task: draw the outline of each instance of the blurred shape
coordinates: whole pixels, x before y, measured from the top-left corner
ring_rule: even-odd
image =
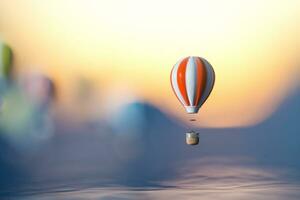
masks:
[[[175,64],[171,72],[171,85],[175,94],[179,100],[185,108],[186,112],[190,114],[196,114],[200,108],[205,102],[209,96],[213,88],[215,80],[215,74],[213,69],[211,65],[205,59],[200,57],[191,56],[182,59]]]
[[[12,51],[10,47],[2,41],[0,39],[0,111],[2,108],[2,104],[4,103],[5,99],[3,99],[3,95],[4,96],[6,91],[8,88],[9,87],[8,82],[10,76],[12,61]]]
[[[79,121],[83,121],[96,122],[95,125],[100,123],[99,122],[99,118],[101,117],[101,107],[99,96],[101,97],[101,92],[97,92],[102,90],[102,88],[98,86],[102,84],[97,84],[90,78],[84,77],[83,75],[79,75],[81,76],[74,77],[72,89],[72,94],[73,98],[70,101],[70,105],[74,104],[76,105],[76,109],[72,109],[75,107],[71,107],[72,111],[73,113],[74,111],[74,116],[72,116],[72,119],[78,119]]]
[[[3,106],[0,117],[2,119],[0,120],[1,128],[5,133],[18,135],[27,130],[26,126],[31,117],[32,111],[33,106],[26,100],[18,88],[14,87],[13,87],[4,95],[5,101],[3,102]]]
[[[54,97],[54,84],[47,76],[37,73],[33,73],[31,74],[26,74],[20,82],[20,86],[11,86],[5,93],[3,107],[0,118],[0,127],[3,133],[3,134],[14,148],[23,152],[34,152],[52,136],[54,128],[52,117],[49,112],[51,102]]]
[[[80,77],[75,81],[76,85],[76,91],[75,97],[78,101],[82,103],[90,99],[90,98],[93,94],[93,87],[94,85],[92,81],[86,78],[82,77]]]
[[[14,87],[8,91],[4,97],[5,99],[1,113],[0,118],[0,124],[1,134],[14,148],[22,153],[30,153],[34,152],[52,135],[53,129],[53,125],[51,120],[48,115],[45,115],[45,113],[36,110],[34,105],[26,99],[21,91],[18,88]]]
[[[0,79],[7,79],[9,76],[11,71],[12,59],[12,51],[10,47],[6,44],[4,42],[0,41]]]
[[[123,83],[119,84],[113,85],[109,87],[108,91],[104,97],[102,104],[104,106],[103,109],[106,114],[107,119],[111,119],[113,114],[114,115],[117,113],[123,108],[132,103],[137,101],[138,97],[135,90],[131,87]]]
[[[146,116],[144,108],[144,104],[140,103],[130,103],[124,105],[112,114],[108,122],[110,127],[115,135],[114,145],[114,149],[119,158],[126,160],[136,158],[140,153],[143,148],[143,144],[146,122]]]
[[[140,103],[129,103],[131,104],[124,105],[117,111],[119,112],[114,112],[111,119],[110,119],[113,130],[114,130],[118,133],[123,134],[137,134],[142,131],[142,129],[146,122],[144,110],[144,105]]]
[[[21,82],[21,87],[23,88],[25,96],[27,97],[29,101],[33,103],[34,105],[42,108],[43,106],[44,108],[48,107],[51,102],[54,98],[55,94],[55,89],[53,81],[48,77],[47,76],[37,72],[35,73],[26,74]]]
[[[189,145],[197,145],[199,142],[199,134],[193,131],[189,131],[191,132],[187,132],[186,135],[186,143]]]

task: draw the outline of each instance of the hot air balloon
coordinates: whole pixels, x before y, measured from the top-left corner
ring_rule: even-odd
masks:
[[[213,88],[215,80],[215,74],[213,69],[209,62],[203,58],[199,57],[192,56],[181,59],[177,62],[172,69],[170,78],[172,87],[174,92],[178,99],[184,107],[188,114],[197,114],[202,105],[203,105],[209,96]],[[186,134],[186,138],[187,144],[198,144],[199,139],[197,134],[192,131]]]

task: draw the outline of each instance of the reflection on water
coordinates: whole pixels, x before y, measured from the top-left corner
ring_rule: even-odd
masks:
[[[86,189],[78,191],[74,190],[44,194],[40,194],[27,199],[61,199],[70,200],[76,199],[80,200],[91,199],[100,199],[111,200],[118,199],[122,200],[129,199],[159,199],[163,200],[174,199],[211,199],[249,199],[255,199],[257,200],[262,199],[266,200],[270,199],[274,200],[278,199],[299,199],[299,186],[271,183],[267,183],[263,184],[259,184],[250,186],[231,187],[211,188],[207,187],[203,189],[201,186],[193,188],[154,188],[120,188],[116,187],[104,188],[98,188]]]
[[[153,186],[148,186],[132,187],[117,185],[100,185],[96,183],[82,181],[79,185],[73,185],[69,183],[54,186],[56,187],[47,186],[47,184],[39,183],[37,187],[31,187],[18,191],[7,191],[6,195],[11,199],[46,200],[66,200],[73,199],[84,200],[88,199],[92,200],[101,199],[106,200],[123,199],[193,199],[235,199],[242,199],[249,200],[256,199],[271,200],[288,199],[295,200],[300,198],[300,184],[297,180],[289,179],[287,175],[289,171],[280,171],[263,169],[252,167],[229,165],[204,164],[204,162],[200,162],[202,165],[195,170],[192,169],[196,163],[191,163],[177,172],[179,176],[172,180],[153,183]],[[209,159],[203,161],[208,162]]]

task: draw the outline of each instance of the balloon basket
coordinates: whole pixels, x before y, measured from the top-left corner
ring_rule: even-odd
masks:
[[[189,131],[191,132],[187,132],[186,135],[186,144],[191,145],[197,145],[199,142],[199,134],[193,131]]]

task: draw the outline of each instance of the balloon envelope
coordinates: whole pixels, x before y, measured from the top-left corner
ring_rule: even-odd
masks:
[[[209,62],[204,59],[205,58],[190,56],[192,57],[187,57],[182,59],[175,64],[171,72],[171,77],[170,75],[171,83],[172,87],[175,94],[181,103],[185,108],[186,112],[193,114],[197,113],[202,105],[204,104],[206,100],[209,96],[213,88],[215,80],[215,74],[213,69]]]

